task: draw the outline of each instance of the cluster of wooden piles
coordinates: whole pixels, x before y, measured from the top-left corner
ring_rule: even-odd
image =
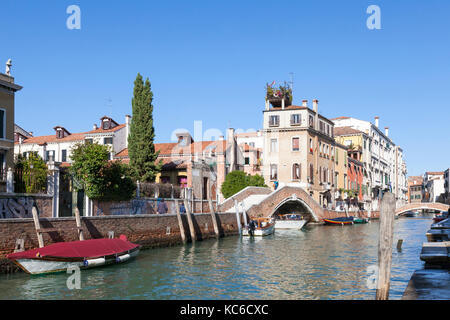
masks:
[[[428,264],[433,265],[442,265],[446,266],[450,265],[450,219],[446,219],[432,225],[430,230],[428,230],[426,234],[428,242],[424,243],[423,244],[422,250],[420,255],[420,259]]]

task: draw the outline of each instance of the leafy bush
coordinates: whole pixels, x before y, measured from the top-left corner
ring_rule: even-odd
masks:
[[[75,146],[72,150],[72,158],[73,162],[70,171],[74,179],[74,187],[78,190],[83,189],[89,198],[102,201],[120,201],[132,199],[136,187],[130,176],[128,166],[119,162],[109,162],[109,155],[110,149],[106,146],[95,143],[87,144],[82,143]]]
[[[221,187],[221,191],[224,197],[228,198],[233,195],[245,188],[249,186],[267,187],[262,176],[258,175],[251,176],[242,171],[233,171],[227,175]]]
[[[38,154],[34,153],[30,153],[28,158],[21,155],[18,155],[15,161],[15,172],[14,176],[15,182],[15,192],[22,193],[45,193],[47,186],[48,169],[46,164],[42,158]]]

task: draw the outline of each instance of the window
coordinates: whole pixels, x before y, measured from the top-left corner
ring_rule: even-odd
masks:
[[[244,159],[244,163],[245,165],[249,165],[250,163],[250,158],[249,157],[245,157]]]
[[[113,138],[111,137],[107,138],[104,138],[104,144],[112,144],[113,142]]]
[[[66,162],[67,160],[67,150],[62,150],[61,160],[62,162]]]
[[[270,150],[272,152],[277,152],[278,150],[277,143],[277,139],[271,139],[271,143]]]
[[[310,164],[309,171],[309,182],[312,183],[313,183],[314,179],[313,176],[314,178],[314,171],[313,164]]]
[[[6,137],[6,111],[4,109],[0,109],[0,137],[1,139],[5,139]]]
[[[292,170],[292,179],[295,180],[300,180],[301,177],[300,164],[295,163],[294,165],[293,163]]]
[[[292,114],[291,117],[291,125],[300,125],[301,123],[301,114]]]
[[[277,166],[276,164],[272,164],[271,166],[270,164],[270,179],[273,180],[277,180]]]
[[[104,121],[103,119],[102,127],[105,131],[106,130],[110,129],[110,121],[106,119]]]
[[[248,145],[252,147],[255,147],[255,142],[249,142]]]
[[[310,138],[310,153],[313,153],[313,140],[314,139]]]
[[[88,144],[92,144],[93,143],[93,139],[85,139],[85,143]]]
[[[314,118],[311,114],[309,117],[309,126],[312,127],[314,126]]]
[[[269,117],[269,126],[279,126],[279,116],[277,115],[273,115]]]
[[[292,139],[292,151],[299,151],[299,138],[297,137],[293,138]]]
[[[48,150],[47,152],[46,150],[45,159],[46,161],[55,160],[54,157],[54,150]]]

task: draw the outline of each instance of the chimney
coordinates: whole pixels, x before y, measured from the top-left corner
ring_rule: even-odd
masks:
[[[379,125],[379,116],[375,116],[375,125],[378,129]]]
[[[308,100],[302,100],[302,106],[307,107],[307,104]]]
[[[219,141],[223,141],[224,140],[224,136],[222,135],[220,136],[219,137]]]
[[[94,124],[93,126],[93,130],[97,130],[98,128],[97,124]]]
[[[227,131],[227,149],[229,149],[227,153],[227,157],[229,155],[230,157],[228,162],[230,165],[229,172],[236,170],[236,154],[237,154],[236,150],[235,129],[233,128],[228,128]]]
[[[385,134],[387,138],[389,135],[389,127],[385,127]]]
[[[32,131],[28,133],[30,134],[28,135],[33,136],[33,132]]]
[[[313,102],[313,111],[317,113],[318,113],[318,102],[320,102],[316,99],[314,99]]]

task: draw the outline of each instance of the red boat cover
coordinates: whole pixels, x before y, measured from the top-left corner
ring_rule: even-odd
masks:
[[[114,238],[116,239],[95,239],[80,241],[55,243],[44,247],[10,254],[6,257],[12,260],[21,259],[27,259],[41,257],[52,257],[75,258],[93,258],[116,254],[131,250],[139,246],[126,240]]]

